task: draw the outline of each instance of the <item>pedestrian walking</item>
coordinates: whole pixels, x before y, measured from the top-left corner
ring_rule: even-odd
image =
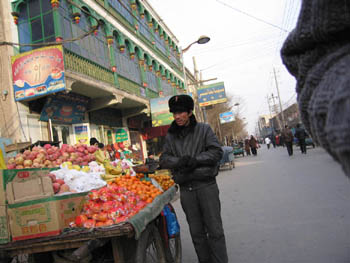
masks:
[[[288,126],[289,125],[285,125],[285,127],[282,133],[283,140],[287,148],[288,155],[291,156],[293,155],[293,138],[294,138],[293,134],[291,130]]]
[[[276,148],[276,138],[274,134],[274,132],[271,136],[271,142],[273,146],[273,148]]]
[[[268,149],[270,149],[270,147],[271,141],[269,137],[267,137],[265,138],[265,142],[266,144]]]
[[[302,154],[306,154],[306,144],[305,140],[307,136],[305,129],[303,129],[299,123],[298,123],[295,130],[295,136],[298,140],[300,148]]]
[[[278,135],[278,136],[280,144],[284,149],[285,146],[284,139],[281,133]]]
[[[257,156],[257,150],[258,144],[256,139],[252,134],[249,141],[249,143],[251,150],[252,154],[255,156]]]
[[[249,155],[250,157],[251,154],[249,142],[249,140],[247,137],[244,142],[244,145],[247,157]]]
[[[202,123],[197,123],[196,119],[193,113],[194,105],[193,99],[187,95],[175,95],[168,100],[169,110],[173,113],[174,119],[170,127],[166,136],[162,154],[160,157],[160,164],[161,168],[171,169],[175,181],[180,187],[180,201],[189,226],[193,244],[194,245],[199,262],[204,263],[227,263],[228,259],[224,231],[221,216],[221,206],[218,187],[216,179],[219,169],[219,161],[221,160],[223,152],[218,140],[214,133],[208,124]]]

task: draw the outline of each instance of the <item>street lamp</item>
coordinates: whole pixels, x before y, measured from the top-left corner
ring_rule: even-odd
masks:
[[[207,36],[203,35],[198,38],[198,39],[187,46],[186,48],[182,49],[181,53],[182,63],[183,65],[184,81],[186,93],[188,93],[187,81],[185,67],[183,55],[185,52],[189,50],[192,45],[197,43],[198,44],[205,44],[210,41],[210,38]]]
[[[182,53],[186,52],[192,45],[196,43],[200,44],[204,44],[210,41],[210,38],[207,36],[203,35],[199,37],[198,40],[195,41],[182,50]]]

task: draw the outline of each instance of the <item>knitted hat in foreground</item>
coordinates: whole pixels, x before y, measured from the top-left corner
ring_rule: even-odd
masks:
[[[189,111],[194,109],[194,102],[191,96],[187,95],[176,95],[172,97],[171,97],[168,102],[170,112],[174,113],[177,112],[189,112]]]

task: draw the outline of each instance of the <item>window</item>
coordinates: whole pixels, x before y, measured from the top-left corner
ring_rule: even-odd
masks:
[[[133,25],[133,18],[131,9],[130,4],[128,0],[120,0],[122,1],[116,0],[108,0],[109,5],[118,12],[132,25]],[[120,3],[121,2],[123,3]]]
[[[165,96],[169,96],[174,95],[174,90],[172,86],[170,86],[172,85],[168,83],[167,80],[163,80],[162,79],[161,84],[163,91],[163,95]]]
[[[26,3],[22,4],[20,10],[20,14],[18,23],[19,37],[20,43],[29,44],[34,44],[38,43],[51,42],[55,41],[54,23],[50,1],[44,0],[28,0]],[[38,48],[41,46],[34,46],[32,47],[20,47],[20,52],[23,52]]]
[[[96,36],[95,34],[91,34],[81,39],[77,40],[73,42],[64,43],[65,48],[80,56],[88,59],[108,69],[110,68],[110,61],[108,47],[104,27],[103,25],[99,27]],[[73,24],[71,11],[69,9],[66,1],[62,1],[59,10],[61,27],[62,31],[63,39],[68,39],[77,38],[88,32],[92,28],[89,20],[88,10],[80,13],[80,20],[78,24],[74,23]]]
[[[117,73],[122,76],[129,79],[136,83],[141,84],[141,75],[139,66],[136,56],[133,60],[130,58],[130,54],[127,47],[124,52],[125,53],[121,53],[117,45],[118,41],[115,38],[114,45],[114,53],[117,69]]]
[[[156,75],[155,75],[154,71],[152,71],[146,70],[146,80],[148,84],[148,88],[153,91],[157,93],[158,93],[158,83]]]

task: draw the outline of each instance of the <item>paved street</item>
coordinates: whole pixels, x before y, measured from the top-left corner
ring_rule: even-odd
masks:
[[[279,148],[267,150],[265,144],[258,152],[258,156],[240,157],[236,159],[236,166],[233,170],[221,171],[217,179],[219,185],[222,204],[222,214],[229,255],[229,262],[236,263],[341,263],[350,262],[350,181],[345,177],[340,168],[321,148],[308,149],[308,155],[302,155],[298,149],[294,147],[294,156],[289,157],[285,148]],[[174,204],[181,226],[183,263],[193,263],[197,262],[187,225],[179,200]]]

